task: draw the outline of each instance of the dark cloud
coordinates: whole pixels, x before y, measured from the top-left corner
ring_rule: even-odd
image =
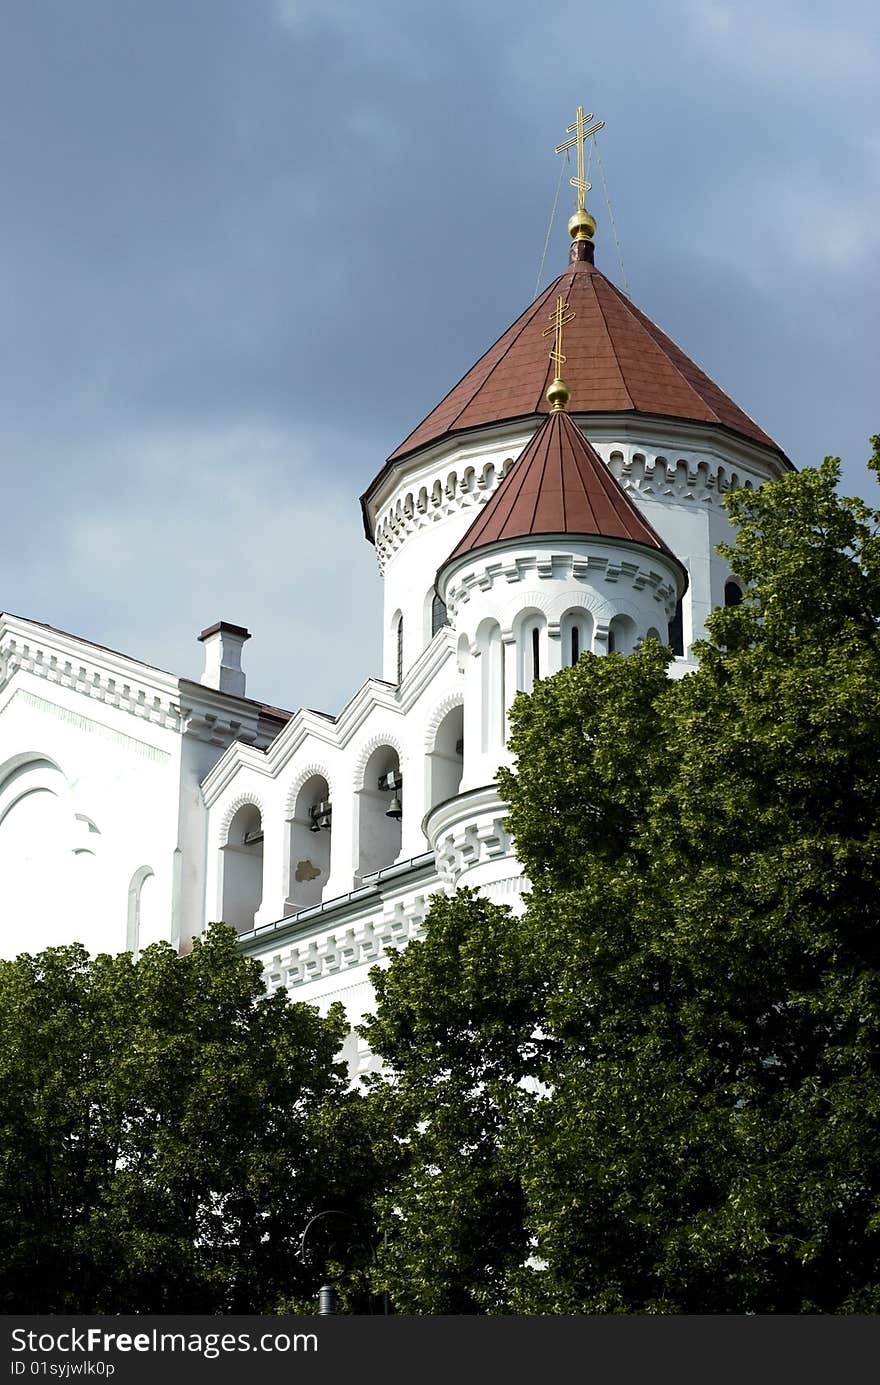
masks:
[[[0,604],[191,671],[196,625],[223,616],[261,627],[248,652],[252,686],[269,700],[338,706],[376,665],[379,584],[360,534],[356,497],[393,448],[533,296],[560,168],[551,153],[579,100],[608,121],[599,144],[626,271],[620,269],[597,165],[592,172],[601,266],[654,318],[801,462],[842,452],[848,488],[871,495],[863,463],[874,410],[879,141],[871,132],[873,78],[880,46],[873,7],[853,0],[838,4],[641,0],[589,11],[569,0],[541,9],[521,1],[420,5],[340,0],[217,0],[197,6],[174,0],[46,0],[8,7],[0,56],[0,294],[0,466],[8,525],[0,558]],[[360,634],[319,662],[302,654],[323,639],[322,601],[345,607],[348,562],[365,575],[351,608]],[[311,527],[348,505],[347,520],[330,524],[322,552],[335,576],[318,589],[296,567],[298,516]],[[541,277],[547,282],[565,263],[565,190]],[[124,566],[124,601],[113,579]]]

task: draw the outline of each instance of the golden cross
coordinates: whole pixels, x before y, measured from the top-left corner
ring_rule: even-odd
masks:
[[[556,378],[561,378],[562,368],[566,359],[562,351],[563,339],[563,327],[573,320],[576,315],[574,311],[568,308],[563,297],[559,296],[556,301],[555,309],[549,314],[550,324],[542,333],[544,337],[554,333],[554,346],[550,353],[550,358],[554,365]]]
[[[557,146],[555,152],[561,153],[576,145],[577,149],[577,177],[570,179],[570,185],[578,190],[578,211],[585,212],[585,198],[592,185],[586,180],[584,162],[584,147],[587,139],[605,126],[605,121],[598,121],[589,128],[585,128],[588,122],[593,120],[592,112],[584,117],[583,107],[577,106],[575,123],[567,127],[566,133],[573,134],[572,138]]]

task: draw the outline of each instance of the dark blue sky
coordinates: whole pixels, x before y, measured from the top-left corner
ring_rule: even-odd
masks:
[[[362,540],[357,498],[386,456],[533,296],[560,167],[553,153],[579,101],[606,121],[599,145],[633,298],[804,466],[833,451],[845,459],[845,489],[878,500],[863,463],[876,430],[880,139],[875,116],[880,27],[873,2],[628,0],[609,5],[337,0],[6,0],[0,49],[0,463],[5,524],[0,552],[0,608],[30,615],[192,676],[199,672],[198,630],[220,617],[250,626],[249,691],[270,701],[336,710],[378,664],[379,589],[372,549]],[[600,181],[593,167],[598,263],[622,282]],[[566,262],[566,189],[541,277],[547,283]]]

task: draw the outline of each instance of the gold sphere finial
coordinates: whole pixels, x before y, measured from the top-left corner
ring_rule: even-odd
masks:
[[[568,230],[571,237],[575,242],[592,240],[596,230],[596,221],[588,211],[579,209],[570,218],[568,224]]]
[[[553,411],[564,411],[570,399],[570,392],[566,384],[560,377],[556,376],[551,383],[546,394],[546,398]]]

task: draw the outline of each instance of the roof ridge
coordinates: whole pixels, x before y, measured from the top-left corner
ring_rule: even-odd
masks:
[[[593,516],[595,522],[598,522],[592,502],[586,485],[585,480],[580,468],[576,468],[576,472],[584,497],[586,507]],[[573,418],[570,421],[573,427],[576,428],[581,437],[584,437],[581,429],[575,424]]]
[[[556,435],[559,457],[559,467],[561,494],[562,515],[564,528],[567,530],[568,520],[568,511],[566,501],[566,493],[564,467],[564,457],[562,445],[562,441],[563,425],[559,424],[556,429]]]
[[[548,437],[543,448],[543,455],[541,459],[541,470],[535,489],[533,502],[531,508],[531,517],[529,523],[530,533],[536,521],[543,483],[547,473],[547,466],[550,449],[550,438]],[[541,430],[547,429],[548,424],[544,423]]]
[[[617,354],[616,350],[612,350],[613,360],[625,394],[629,400],[630,405],[633,409],[637,407]],[[601,316],[607,338],[613,347],[613,340],[606,313],[598,293],[595,293],[596,303]],[[603,274],[597,269],[592,276],[608,282]]]

